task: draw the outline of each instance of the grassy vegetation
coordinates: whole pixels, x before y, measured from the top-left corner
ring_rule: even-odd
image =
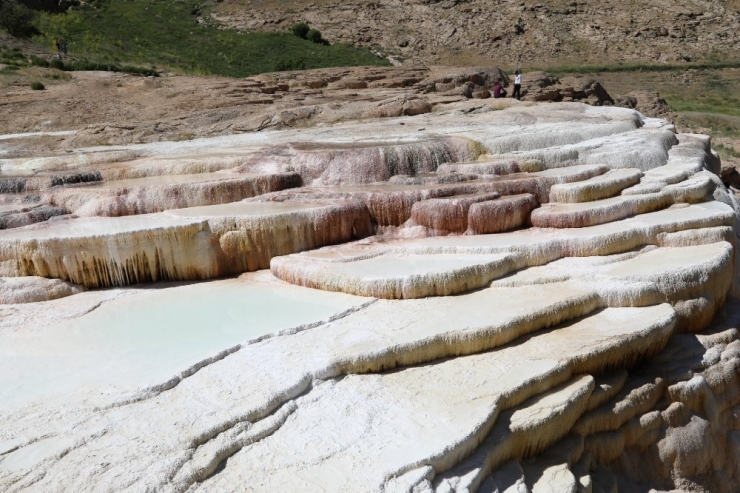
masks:
[[[740,84],[739,73],[736,69],[728,70],[711,69],[695,71],[686,76],[686,83],[680,77],[673,77],[674,81],[666,84],[662,91],[670,105],[678,112],[688,114],[693,118],[707,120],[708,126],[720,129],[724,127],[736,127],[739,123],[738,119],[728,117],[740,117]]]
[[[10,34],[17,37],[27,37],[32,35],[38,33],[37,29],[34,24],[36,17],[36,13],[24,5],[14,1],[6,0],[4,1],[0,0],[0,28],[4,29]]]
[[[740,158],[740,153],[734,147],[728,146],[721,144],[713,144],[712,148],[721,154],[721,155],[736,158]]]
[[[600,81],[612,96],[642,90],[659,93],[677,113],[678,117],[676,121],[679,130],[710,134],[713,138],[713,146],[724,158],[740,159],[740,107],[740,62],[720,62],[711,60],[705,63],[647,65],[643,64],[604,66],[557,67],[545,69],[561,77],[566,75],[583,76],[590,76]]]
[[[19,68],[27,66],[28,62],[25,56],[19,48],[11,49],[5,47],[0,45],[0,63],[9,67]]]
[[[64,71],[99,71],[122,72],[133,74],[152,76],[159,76],[157,69],[132,66],[128,65],[120,65],[113,63],[90,62],[86,60],[81,61],[63,62],[58,68]]]
[[[737,122],[713,118],[709,115],[740,116],[740,79],[736,70],[740,67],[740,61],[711,61],[704,63],[665,64],[654,65],[644,64],[604,66],[559,67],[549,71],[562,75],[590,75],[603,80],[606,88],[616,94],[642,89],[660,93],[668,102],[673,109],[680,113],[692,113],[697,120],[704,119],[708,125],[719,128],[735,126]]]
[[[668,93],[666,98],[672,108],[678,112],[705,113],[711,113],[725,115],[740,116],[740,101],[734,96],[730,94],[717,96],[718,95],[702,95],[688,96],[681,94],[674,94]]]
[[[0,63],[4,65],[3,72],[9,72],[30,66],[36,66],[44,68],[53,68],[64,71],[102,71],[121,72],[144,75],[159,76],[159,73],[155,69],[110,63],[91,62],[86,60],[63,61],[54,59],[50,62],[42,58],[32,55],[29,59],[19,48],[9,49],[0,45]]]
[[[233,30],[219,29],[202,19],[210,19],[207,6],[195,5],[192,1],[178,0],[100,0],[93,5],[88,4],[65,14],[40,14],[38,27],[43,34],[34,39],[52,48],[55,38],[67,41],[70,55],[87,58],[103,64],[120,64],[125,63],[164,67],[196,74],[215,74],[240,77],[269,71],[337,66],[368,65],[388,65],[387,61],[376,56],[366,49],[345,45],[326,46],[302,39],[287,31],[283,33],[240,33]]]
[[[680,113],[693,113],[695,117],[710,115],[740,116],[740,61],[709,61],[704,63],[653,64],[629,64],[594,66],[560,66],[544,69],[561,77],[566,75],[583,76],[590,76],[600,80],[613,95],[639,90],[644,90],[660,93],[668,102],[673,109]],[[720,127],[728,122],[715,121],[710,122]],[[735,126],[734,120],[730,125]]]
[[[702,129],[709,132],[713,137],[721,137],[740,138],[740,117],[736,117],[713,113],[703,113],[681,112],[679,115],[687,127],[695,129]]]
[[[63,72],[51,71],[47,71],[49,72],[43,75],[44,79],[60,81],[59,80],[65,81],[71,79],[71,76],[68,74]]]
[[[633,72],[666,72],[683,71],[691,69],[704,70],[711,69],[740,68],[740,61],[709,61],[698,63],[682,63],[648,64],[644,63],[609,65],[594,65],[560,66],[540,69],[556,74],[589,74],[610,73]]]

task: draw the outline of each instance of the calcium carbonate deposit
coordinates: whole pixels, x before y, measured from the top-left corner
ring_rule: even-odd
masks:
[[[437,103],[420,114],[409,113],[191,140],[76,149],[74,153],[0,158],[0,490],[10,492],[500,492],[732,492],[740,490],[740,308],[738,296],[738,202],[717,177],[721,164],[707,136],[677,133],[672,124],[627,109],[570,103],[548,104],[471,100]]]

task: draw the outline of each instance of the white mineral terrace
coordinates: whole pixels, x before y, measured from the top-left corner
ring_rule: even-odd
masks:
[[[183,370],[246,341],[253,341],[270,334],[288,330],[297,330],[366,303],[366,299],[314,290],[307,290],[289,285],[234,279],[179,287],[139,290],[128,297],[111,293],[112,298],[98,308],[72,320],[66,320],[42,332],[3,332],[0,336],[0,386],[3,390],[0,406],[6,408],[39,399],[65,399],[80,391],[80,387],[128,386],[135,388],[158,384]],[[99,301],[89,292],[79,296],[91,298],[93,303]],[[91,376],[90,368],[97,368]],[[51,309],[56,303],[48,302]]]
[[[348,492],[541,492],[740,491],[740,307],[738,295],[738,202],[717,177],[720,163],[707,136],[676,134],[673,125],[625,109],[574,104],[515,105],[503,110],[484,100],[443,105],[428,114],[194,140],[93,148],[53,156],[0,159],[0,491],[63,492],[337,491]]]

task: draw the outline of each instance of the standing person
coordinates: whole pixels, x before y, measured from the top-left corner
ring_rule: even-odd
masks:
[[[512,97],[518,99],[516,100],[520,100],[521,96],[521,88],[522,76],[518,69],[515,72],[514,90],[513,91]]]

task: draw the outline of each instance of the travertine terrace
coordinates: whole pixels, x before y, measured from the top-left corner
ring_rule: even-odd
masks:
[[[77,149],[74,153],[0,159],[0,490],[11,492],[116,491],[576,492],[691,491],[731,492],[740,489],[740,340],[737,294],[738,203],[717,177],[721,165],[707,136],[677,133],[671,124],[628,109],[571,103],[537,104],[489,100],[438,102],[433,109],[297,128],[191,140]]]

